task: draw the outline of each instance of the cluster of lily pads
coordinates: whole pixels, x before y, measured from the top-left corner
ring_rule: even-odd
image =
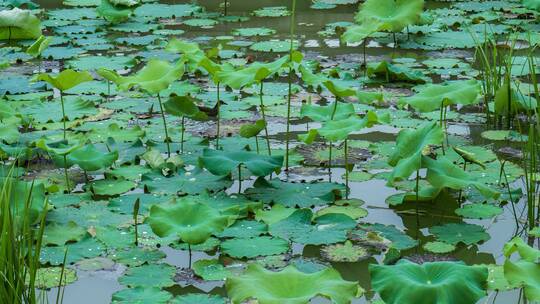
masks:
[[[115,273],[122,288],[111,295],[112,303],[242,303],[254,299],[260,303],[306,303],[319,296],[341,304],[363,296],[372,303],[475,303],[484,297],[519,288],[529,301],[540,301],[540,251],[532,247],[539,229],[523,224],[523,213],[534,222],[537,214],[525,208],[528,195],[522,192],[521,176],[536,176],[520,167],[521,156],[515,147],[531,138],[515,130],[486,130],[490,115],[502,117],[521,116],[538,108],[535,63],[539,1],[468,1],[429,6],[422,0],[367,0],[361,4],[353,22],[333,22],[317,33],[330,46],[334,38],[353,55],[330,59],[309,53],[310,44],[295,34],[296,20],[296,4],[258,8],[247,16],[208,11],[203,5],[129,0],[64,0],[60,9],[44,9],[30,1],[0,0],[0,159],[0,185],[13,182],[11,203],[15,217],[26,211],[38,229],[41,213],[46,212],[36,287],[44,290],[66,285],[65,294],[80,275]],[[496,89],[476,60],[490,40],[507,47],[501,37],[510,30],[528,52],[526,56],[512,56],[500,85]],[[504,216],[515,217],[515,237],[497,243],[499,259],[478,250],[492,239],[486,228]],[[288,39],[271,28],[241,26],[251,18],[272,18],[291,23]],[[188,37],[192,28],[205,29],[239,23],[229,34],[215,37]],[[329,10],[357,3],[353,0],[315,0],[307,10]],[[383,190],[385,206],[362,200],[374,186]],[[384,216],[400,216],[406,230],[370,213],[385,209]],[[394,55],[409,49],[425,50],[418,59]],[[370,51],[387,46],[394,56],[374,56]],[[460,130],[465,127],[483,130],[479,138]],[[203,290],[206,282],[218,282],[214,290]],[[172,263],[174,256],[182,256],[180,263]],[[32,198],[23,195],[31,188]]]

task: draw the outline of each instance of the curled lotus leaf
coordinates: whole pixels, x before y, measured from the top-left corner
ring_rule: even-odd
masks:
[[[423,12],[424,0],[367,0],[362,5],[359,11],[355,17],[355,21],[360,24],[375,23],[379,24],[379,30],[394,32],[398,32],[404,29],[406,26],[414,24],[418,21],[422,12]]]
[[[258,303],[263,304],[279,304],[283,303],[294,304],[302,304],[309,303],[310,299],[320,296],[330,299],[334,304],[344,304],[351,303],[352,299],[361,295],[363,291],[356,282],[344,281],[336,270],[329,268],[313,273],[306,273],[299,271],[295,266],[289,266],[281,271],[277,272],[270,271],[257,264],[250,264],[244,275],[233,277],[228,277],[225,285],[233,304],[241,303],[251,298],[257,299]]]
[[[160,237],[165,237],[171,235],[177,235],[182,241],[193,245],[200,244],[206,241],[212,234],[221,232],[229,224],[229,216],[223,215],[217,210],[204,204],[194,202],[184,199],[181,203],[173,202],[165,204],[153,205],[150,211],[150,216],[146,219],[151,227],[153,232]]]
[[[125,77],[119,76],[115,81],[118,86],[121,90],[128,90],[131,88],[136,86],[150,94],[157,94],[166,89],[175,81],[180,79],[185,70],[185,65],[183,61],[180,61],[173,65],[169,62],[157,59],[151,59],[143,68],[134,75]]]
[[[454,81],[442,84],[430,84],[420,89],[419,93],[409,97],[401,98],[399,102],[402,104],[407,104],[422,112],[429,112],[444,107],[457,104],[466,105],[474,104],[480,100],[480,83],[476,80],[467,80],[463,81]]]
[[[70,69],[66,69],[61,72],[55,76],[51,76],[50,74],[46,74],[42,73],[37,76],[36,80],[40,81],[44,81],[48,83],[57,89],[63,92],[68,90],[82,83],[94,80],[93,79],[92,76],[88,71],[77,71]]]
[[[371,283],[374,290],[378,292],[385,303],[390,304],[406,303],[425,304],[435,303],[444,304],[460,303],[467,304],[473,304],[486,295],[485,289],[487,285],[488,271],[486,266],[468,266],[460,262],[439,262],[425,263],[421,265],[405,260],[401,260],[395,266],[370,264],[369,269],[372,279]]]
[[[17,8],[12,8],[14,9],[0,11],[0,40],[6,40],[10,39],[14,40],[19,39],[36,39],[40,37],[42,33],[40,20],[28,10],[24,10]]]
[[[86,171],[95,171],[111,166],[118,158],[118,151],[107,152],[105,153],[99,150],[92,144],[89,144],[73,151],[67,155],[67,160],[68,164],[76,164],[82,169]]]
[[[398,180],[405,180],[409,178],[412,173],[421,168],[422,162],[422,157],[427,146],[441,144],[443,140],[443,132],[441,127],[435,122],[429,122],[420,126],[416,129],[406,129],[399,132],[394,153],[389,157],[389,164],[395,168],[389,178],[389,183],[391,184]]]

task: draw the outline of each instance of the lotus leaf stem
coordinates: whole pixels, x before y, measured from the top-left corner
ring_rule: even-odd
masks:
[[[165,135],[165,142],[167,146],[168,159],[171,155],[170,141],[168,133],[167,125],[164,111],[161,99],[159,92],[157,95],[159,104],[160,106],[160,110],[163,122]]]
[[[268,129],[266,121],[265,108],[263,100],[263,86],[264,82],[262,80],[260,83],[260,90],[259,94],[260,104],[260,108],[262,117],[265,122],[265,126],[264,127],[266,140],[268,152],[268,155],[272,156],[271,155],[271,151],[269,137]]]

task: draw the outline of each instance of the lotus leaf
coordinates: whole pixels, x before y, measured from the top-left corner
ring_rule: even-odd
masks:
[[[231,274],[230,270],[226,269],[222,264],[220,264],[218,260],[197,260],[193,265],[193,270],[195,274],[207,281],[216,280],[224,280]]]
[[[51,37],[46,37],[42,35],[26,50],[26,53],[34,57],[40,57],[43,52],[49,45],[53,38]]]
[[[327,260],[335,262],[347,262],[352,263],[370,257],[369,253],[366,248],[361,246],[353,245],[351,241],[347,241],[343,244],[338,244],[330,245],[326,246],[321,249],[321,253]]]
[[[144,287],[138,286],[140,287],[124,289],[116,292],[112,295],[112,303],[123,304],[135,303],[142,304],[167,304],[172,297],[172,294],[166,291],[161,290],[159,287]]]
[[[51,245],[62,246],[69,242],[73,242],[80,241],[87,233],[85,228],[78,226],[74,221],[70,221],[65,225],[54,223],[54,222],[47,225],[44,231],[43,238],[43,244],[47,245]]]
[[[166,61],[156,59],[152,59],[138,72],[132,76],[119,77],[116,82],[120,89],[127,90],[135,86],[139,87],[143,90],[150,94],[157,94],[166,89],[170,86],[172,82],[179,80],[184,73],[184,62],[181,61],[173,65]]]
[[[267,203],[278,203],[288,207],[298,206],[302,207],[319,206],[335,200],[341,196],[344,186],[340,184],[319,182],[320,183],[296,183],[284,182],[278,179],[274,179],[269,181],[260,178],[255,181],[252,188],[247,189],[245,193],[249,198]]]
[[[200,244],[207,240],[212,234],[216,234],[222,231],[228,224],[229,218],[213,208],[201,203],[192,202],[187,200],[180,203],[170,203],[151,206],[150,215],[147,220],[153,230],[158,236],[163,237],[171,235],[176,235],[184,242],[195,245]]]
[[[269,225],[269,231],[271,235],[288,239],[297,243],[318,245],[323,244],[330,244],[340,242],[344,242],[347,238],[347,233],[356,226],[356,222],[348,216],[343,214],[328,214],[317,217],[312,225],[313,214],[311,210],[307,209],[299,209],[286,218],[278,222]]]
[[[174,304],[226,304],[226,299],[218,295],[202,294],[193,293],[189,293],[184,295],[178,296],[173,299],[171,303]]]
[[[41,23],[39,19],[28,10],[24,10],[17,8],[12,8],[14,9],[0,11],[0,40],[7,40],[14,39],[12,40],[25,39],[36,39],[40,37],[42,33],[41,30]]]
[[[437,188],[449,188],[457,190],[463,190],[470,186],[475,188],[487,198],[497,198],[501,195],[499,192],[492,189],[483,183],[478,181],[465,172],[463,169],[454,164],[445,157],[440,157],[435,160],[427,156],[423,156],[422,163],[428,169],[426,177],[430,184]]]
[[[422,112],[429,112],[440,108],[457,104],[466,105],[477,103],[479,101],[480,91],[480,83],[475,80],[464,80],[462,81],[455,81],[442,84],[430,84],[420,89],[419,93],[409,97],[401,98],[399,103],[412,105],[410,106]]]
[[[213,174],[222,176],[227,175],[237,168],[242,165],[246,166],[248,170],[256,176],[266,176],[273,172],[279,172],[283,163],[283,156],[267,156],[258,154],[253,152],[243,151],[236,151],[230,152],[206,149],[205,149],[200,160],[204,167],[210,171]]]
[[[64,286],[75,282],[77,279],[76,271],[72,269],[68,268],[58,267],[46,267],[42,268],[39,268],[36,273],[35,284],[36,288],[44,289],[48,289],[58,287],[59,285]],[[62,280],[59,279],[62,278]]]
[[[131,287],[143,287],[147,286],[158,287],[169,287],[175,284],[173,277],[176,272],[176,268],[167,264],[162,263],[158,264],[149,264],[131,268],[129,268],[123,276],[119,278],[119,282],[124,285]]]
[[[445,304],[456,303],[473,304],[486,295],[485,291],[488,272],[486,266],[470,266],[457,262],[436,262],[419,265],[406,260],[402,260],[395,265],[390,266],[371,264],[369,270],[372,278],[371,282],[373,289],[377,291],[386,304],[408,303],[427,304],[436,303]]]
[[[540,265],[538,262],[540,259],[540,251],[527,245],[520,237],[516,237],[505,245],[503,251],[506,258],[507,258],[504,264],[504,277],[511,285],[524,287],[525,296],[531,301],[540,301]],[[509,258],[515,253],[518,253],[521,259],[514,261]]]
[[[108,152],[110,153],[104,153],[100,151],[92,144],[88,144],[71,152],[67,155],[67,164],[76,164],[82,169],[86,171],[95,171],[111,166],[118,158],[118,151]]]
[[[146,191],[155,194],[171,194],[175,195],[179,193],[195,194],[199,194],[208,190],[213,192],[225,189],[232,185],[230,178],[221,176],[216,176],[208,172],[200,170],[188,171],[179,170],[179,172],[168,177],[163,176],[160,172],[153,171],[142,176],[142,182],[144,185]]]
[[[93,79],[90,73],[86,71],[80,72],[69,69],[66,69],[61,72],[55,77],[48,74],[39,74],[36,79],[40,81],[45,81],[53,86],[63,92],[68,90],[80,84],[85,82],[92,81]]]
[[[101,4],[99,6],[96,11],[99,15],[109,22],[114,23],[118,23],[126,21],[132,13],[131,9],[127,7],[117,6],[112,3],[115,0],[101,0]]]
[[[394,170],[389,178],[389,183],[391,184],[399,180],[408,179],[412,173],[420,169],[422,165],[422,157],[425,152],[425,149],[431,145],[437,145],[442,143],[443,139],[443,133],[441,127],[435,122],[428,122],[418,127],[418,129],[406,129],[399,132],[396,142],[396,147],[394,152],[389,159],[389,164],[393,166]]]
[[[332,112],[333,114],[334,105],[320,106],[311,105],[307,104],[302,106],[301,111],[301,117],[308,117],[315,121],[322,122],[331,120]],[[347,118],[355,113],[354,106],[349,103],[338,103],[334,116],[334,120],[342,120]]]
[[[243,238],[236,238],[223,241],[220,246],[222,251],[227,255],[238,258],[253,258],[259,256],[266,256],[286,253],[289,249],[289,243],[288,241],[278,237],[260,236],[261,237]]]
[[[438,240],[445,242],[449,244],[455,245],[461,242],[467,245],[475,244],[476,243],[489,240],[490,236],[483,227],[473,224],[459,223],[450,223],[440,226],[434,226],[429,228],[430,233],[434,234]]]
[[[352,299],[361,295],[363,291],[356,282],[344,281],[336,270],[330,268],[317,272],[308,274],[300,271],[295,266],[289,266],[279,272],[268,271],[258,264],[250,264],[244,274],[240,276],[227,278],[226,287],[229,296],[234,304],[241,303],[250,298],[254,298],[261,304],[278,304],[282,303],[297,304],[302,304],[307,303],[314,297],[321,296],[330,299],[333,303],[340,304],[344,304],[351,303]]]

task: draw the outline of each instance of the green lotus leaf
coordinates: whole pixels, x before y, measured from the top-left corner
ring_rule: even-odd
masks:
[[[51,152],[56,155],[60,155],[62,156],[67,155],[80,148],[82,146],[79,144],[71,144],[71,145],[66,141],[51,142],[47,143],[43,138],[36,142],[36,147],[37,147],[47,152]]]
[[[329,245],[322,248],[321,251],[322,256],[326,258],[327,260],[335,262],[347,262],[351,263],[360,261],[360,260],[368,258],[370,255],[367,249],[361,246],[353,245],[351,241],[347,241],[343,244],[339,244]]]
[[[406,26],[415,24],[419,19],[421,13],[423,12],[424,0],[366,0],[361,6],[359,11],[355,17],[355,21],[360,24],[379,23],[379,30],[394,32],[399,32],[405,28]]]
[[[224,267],[219,261],[215,259],[209,260],[204,259],[196,261],[193,265],[193,270],[197,276],[202,278],[207,281],[218,280],[225,280],[230,274],[231,276],[231,271]]]
[[[261,119],[252,124],[245,124],[240,127],[239,134],[241,137],[248,138],[254,137],[264,130],[267,125],[266,121]]]
[[[301,117],[308,117],[314,121],[321,122],[330,121],[333,113],[334,105],[332,104],[325,106],[320,106],[308,104],[302,106],[301,111]],[[349,103],[338,103],[334,116],[334,120],[338,120],[337,121],[345,119],[354,114],[355,112],[353,104]]]
[[[158,287],[138,286],[140,287],[124,289],[116,292],[112,295],[112,303],[119,304],[129,304],[133,303],[142,304],[164,304],[168,303],[173,297],[171,293],[162,290]]]
[[[265,203],[277,203],[289,207],[299,206],[304,207],[317,206],[325,204],[341,197],[344,186],[340,184],[319,182],[320,183],[300,183],[284,182],[278,179],[273,179],[267,182],[264,178],[260,178],[255,181],[252,188],[247,189],[245,193],[250,199],[264,202]]]
[[[43,268],[39,268],[36,273],[35,282],[35,287],[42,289],[48,289],[58,287],[59,285],[64,286],[73,283],[77,280],[77,275],[75,270],[69,268],[57,267],[47,267]],[[27,282],[29,279],[27,277]]]
[[[436,236],[437,240],[442,241],[449,244],[455,245],[461,242],[467,245],[475,244],[476,243],[489,240],[490,236],[485,230],[482,226],[472,224],[460,223],[449,223],[439,226],[434,226],[429,228],[429,232]]]
[[[243,238],[256,237],[267,232],[267,225],[261,222],[257,221],[243,220],[238,220],[233,225],[228,227],[223,231],[216,236],[223,238]]]
[[[290,15],[290,11],[288,10],[286,6],[273,6],[269,7],[264,7],[260,9],[258,9],[254,11],[253,12],[254,15],[260,17],[279,17],[286,16]]]
[[[166,112],[172,115],[179,117],[187,117],[196,120],[205,120],[208,118],[207,114],[199,110],[197,106],[197,101],[195,98],[188,96],[175,96],[168,99],[163,105]]]
[[[386,61],[381,61],[383,62],[368,63],[367,74],[369,77],[376,76],[384,78],[388,82],[392,81],[418,83],[422,84],[427,83],[423,73],[418,70],[413,70],[407,67],[392,64]]]
[[[523,0],[521,1],[524,6],[532,10],[540,11],[540,1],[538,0]]]
[[[141,0],[110,0],[113,5],[118,6],[123,6],[132,7],[141,4]]]
[[[360,25],[354,25],[347,27],[345,33],[341,36],[341,40],[350,43],[356,43],[364,41],[367,38],[374,33],[380,30],[383,24],[374,21],[372,22],[367,22]]]
[[[132,267],[139,266],[145,264],[154,263],[166,257],[166,255],[163,251],[155,249],[142,248],[138,247],[133,247],[127,250],[116,252],[116,254],[112,256],[113,260],[119,263],[125,264]]]
[[[185,65],[183,61],[180,61],[174,65],[166,61],[155,59],[151,59],[142,69],[132,76],[119,77],[116,79],[116,83],[121,90],[127,90],[135,86],[140,88],[150,94],[157,94],[166,89],[175,81],[179,80],[184,73]]]
[[[237,70],[231,67],[225,68],[221,71],[217,73],[218,78],[225,84],[234,89],[240,89],[254,83],[259,83],[269,76],[276,73],[289,62],[289,55],[280,58],[272,62],[266,63],[255,63],[245,68]]]
[[[24,10],[17,8],[12,8],[14,9],[0,11],[0,40],[36,39],[42,35],[41,28],[41,23],[39,19],[28,10]]]
[[[233,30],[232,32],[235,36],[236,35],[247,37],[260,36],[265,36],[272,35],[276,33],[276,30],[268,28],[262,27],[255,27],[253,28],[238,28]]]
[[[252,173],[256,176],[266,176],[273,172],[278,173],[280,170],[283,163],[283,156],[271,156],[261,155],[254,152],[242,151],[231,151],[231,152],[207,149],[204,149],[203,154],[200,158],[201,164],[213,174],[221,176],[227,175],[240,166],[245,166]]]
[[[131,128],[127,128],[121,127],[116,123],[112,123],[106,127],[96,128],[92,128],[89,134],[89,138],[94,142],[106,142],[110,138],[117,142],[132,142],[137,140],[145,135],[145,131],[141,129],[141,127],[137,125]],[[120,150],[119,153],[123,153]]]
[[[54,77],[49,74],[39,74],[36,79],[39,81],[44,81],[48,83],[57,89],[63,92],[68,90],[82,83],[94,80],[93,79],[92,76],[88,71],[83,71],[81,72],[70,69],[66,69],[61,72]]]
[[[437,188],[449,188],[457,190],[463,190],[470,186],[476,188],[481,194],[487,198],[493,198],[497,199],[500,195],[499,191],[494,190],[471,176],[461,168],[453,163],[445,157],[440,157],[435,160],[427,156],[423,156],[422,163],[427,169],[427,179],[431,185]]]
[[[311,299],[320,296],[330,299],[333,303],[340,304],[344,304],[351,303],[353,298],[361,296],[363,291],[359,286],[357,282],[344,281],[336,270],[329,268],[313,273],[306,273],[299,271],[295,266],[289,266],[279,272],[273,272],[265,269],[261,266],[257,264],[250,264],[244,274],[240,276],[227,278],[225,286],[233,304],[241,303],[251,298],[255,299],[261,304],[279,304],[283,303],[294,304],[302,304],[309,303]]]
[[[86,229],[77,225],[74,221],[70,221],[66,224],[59,224],[54,222],[47,225],[45,228],[43,236],[43,244],[47,245],[51,245],[62,246],[69,242],[76,242],[81,240],[87,233]]]
[[[455,210],[455,213],[465,218],[480,219],[485,219],[492,218],[499,215],[503,213],[504,210],[501,207],[489,204],[481,203],[471,204],[465,205],[460,208]]]
[[[516,237],[504,246],[503,252],[506,258],[507,258],[504,264],[504,278],[513,286],[519,286],[524,287],[524,292],[527,299],[535,302],[540,300],[540,265],[538,262],[540,258],[540,251],[527,245],[520,237]],[[517,260],[512,260],[510,259],[513,253],[518,253],[521,259]]]
[[[259,209],[255,211],[255,220],[262,221],[269,225],[279,221],[286,218],[292,214],[296,210],[293,208],[288,208],[280,204],[274,204],[270,210]]]
[[[391,185],[396,181],[408,179],[412,173],[420,169],[422,164],[422,156],[426,148],[432,145],[437,145],[443,142],[443,132],[440,126],[435,122],[429,122],[420,126],[416,129],[406,129],[399,132],[396,142],[396,147],[394,152],[389,159],[389,164],[394,167],[394,169],[388,180]]]
[[[67,160],[68,164],[76,164],[82,169],[86,171],[95,171],[111,166],[118,158],[118,151],[114,151],[106,153],[104,153],[96,148],[93,144],[88,144],[75,150],[70,152],[67,156]]]
[[[322,216],[326,214],[343,214],[348,216],[354,219],[357,219],[368,216],[368,212],[367,210],[357,206],[354,206],[350,205],[344,206],[333,205],[331,206],[320,209],[316,212],[316,217],[318,217]]]
[[[27,48],[26,53],[34,57],[40,57],[43,52],[49,45],[53,39],[53,37],[46,37],[42,35],[34,42],[34,43]]]
[[[213,192],[225,189],[231,186],[233,181],[228,177],[216,176],[206,171],[201,170],[187,171],[179,170],[179,173],[166,177],[159,172],[153,171],[142,176],[142,182],[144,185],[146,192],[150,192],[154,194],[170,194],[175,195],[180,193],[195,194],[199,194],[208,190]]]
[[[128,268],[126,272],[117,280],[122,284],[131,287],[143,287],[147,286],[158,287],[169,287],[175,284],[173,278],[176,272],[176,268],[164,263],[158,264],[149,264],[136,267]]]
[[[318,133],[326,139],[333,142],[345,140],[352,133],[360,130],[367,127],[371,127],[376,124],[380,123],[381,121],[375,112],[369,111],[363,118],[353,115],[345,119],[337,120],[333,120],[325,122],[322,127],[318,129]]]
[[[334,96],[341,98],[347,97],[354,96],[356,92],[357,91],[353,89],[348,87],[344,87],[330,80],[323,82],[323,84]]]
[[[223,253],[236,258],[253,258],[259,256],[266,256],[286,253],[289,249],[289,242],[281,238],[265,236],[259,236],[261,237],[243,238],[236,238],[223,241],[220,246]]]
[[[402,231],[392,225],[386,225],[375,223],[377,224],[364,224],[361,226],[362,230],[355,230],[353,233],[354,236],[362,241],[371,241],[373,238],[375,233],[377,241],[383,243],[383,244],[389,241],[391,242],[390,247],[399,250],[405,250],[413,248],[418,245],[418,241],[413,239]]]
[[[466,162],[473,163],[471,164],[476,164],[485,169],[486,167],[482,161],[472,152],[465,149],[459,147],[453,146],[453,150]],[[481,151],[479,152],[484,152],[482,156],[486,156],[490,159],[492,160],[496,159],[496,155],[491,151],[489,150],[480,150],[483,148],[479,147],[474,147],[479,150]],[[494,157],[493,159],[490,157]]]
[[[112,1],[108,0],[101,0],[100,5],[96,9],[97,14],[102,17],[109,22],[114,24],[123,22],[129,19],[130,15],[133,13],[133,10],[125,6],[117,6],[113,4],[113,0]]]
[[[95,181],[89,184],[90,189],[93,194],[99,196],[116,196],[124,193],[133,189],[138,185],[134,182],[129,180],[119,179],[104,179],[102,180]]]
[[[486,266],[468,266],[460,262],[441,262],[425,263],[420,265],[406,260],[402,260],[395,265],[390,266],[371,264],[369,268],[372,288],[379,294],[386,304],[408,303],[425,304],[437,303],[442,304],[460,303],[467,304],[474,304],[485,295],[488,273]]]
[[[480,83],[475,80],[464,80],[462,81],[454,81],[441,84],[431,84],[421,88],[419,92],[412,96],[402,98],[398,101],[402,104],[407,104],[422,112],[429,112],[440,108],[457,104],[466,105],[474,104],[480,101]]]
[[[29,222],[34,224],[39,220],[40,214],[44,211],[47,206],[47,202],[45,194],[45,187],[43,183],[35,182],[28,182],[8,177],[2,177],[0,180],[0,189],[4,189],[2,195],[9,200],[12,210],[13,217],[17,220],[20,218],[27,216]]]
[[[429,242],[423,245],[423,248],[427,251],[434,253],[440,254],[444,254],[452,252],[456,249],[456,246],[448,243],[435,241],[436,242]]]
[[[73,243],[69,243],[63,246],[51,246],[43,247],[40,253],[40,262],[43,264],[59,265],[63,264],[66,248],[68,252],[66,259],[66,264],[72,264],[87,258],[94,258],[102,255],[105,251],[105,247],[99,242],[89,236],[87,236],[80,241]]]
[[[496,93],[495,98],[495,113],[502,115],[507,115],[509,103],[510,103],[511,111],[527,111],[532,110],[537,108],[537,101],[532,97],[524,94],[520,92],[513,88],[509,89],[512,91],[508,94],[508,85],[504,84],[499,89]],[[511,102],[509,102],[510,98]]]
[[[172,203],[156,205],[152,206],[147,221],[156,235],[163,237],[171,235],[177,235],[182,241],[193,245],[200,244],[207,240],[211,235],[221,232],[229,224],[229,217],[222,214],[217,210],[204,204],[193,202],[189,200],[185,200],[180,203]]]
[[[270,234],[302,244],[311,244],[316,245],[343,242],[347,239],[347,233],[356,226],[356,221],[344,214],[327,214],[316,218],[312,225],[313,214],[310,209],[299,209],[286,218],[278,222],[269,225],[269,230]]]
[[[173,304],[227,304],[227,299],[222,297],[218,295],[204,294],[191,293],[175,297],[170,303]]]
[[[190,68],[190,72],[197,68],[200,63],[206,58],[204,51],[202,51],[197,43],[188,42],[183,40],[176,39],[172,38],[168,43],[165,49],[170,52],[179,53],[183,55],[183,59],[187,60],[188,65]]]

